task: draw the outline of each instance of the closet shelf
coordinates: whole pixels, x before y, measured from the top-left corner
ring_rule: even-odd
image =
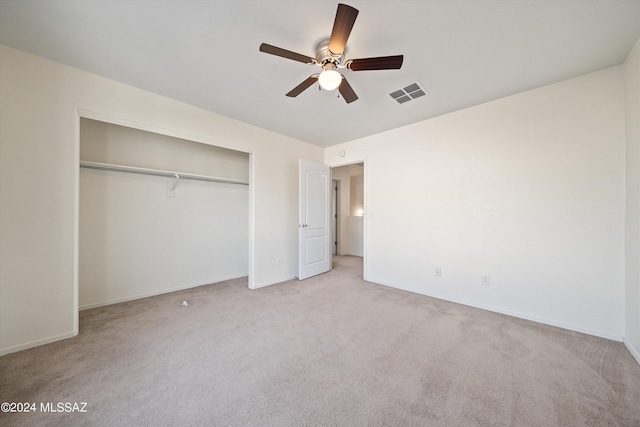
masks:
[[[174,178],[216,182],[244,185],[248,185],[249,182],[242,180],[231,179],[211,176],[169,171],[144,168],[120,165],[94,162],[84,161],[80,161],[79,168],[95,169],[100,170],[120,172],[141,174]]]

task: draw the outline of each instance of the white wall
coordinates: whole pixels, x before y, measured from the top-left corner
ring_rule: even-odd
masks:
[[[364,256],[364,218],[361,216],[347,216],[346,236],[347,248],[345,251],[345,255]]]
[[[85,161],[106,163],[212,176],[248,181],[249,177],[249,155],[243,152],[136,129],[84,118],[80,118],[80,159]]]
[[[626,147],[626,225],[625,233],[626,253],[626,326],[625,343],[640,364],[640,39],[628,56],[625,65]]]
[[[352,175],[350,178],[350,216],[360,216],[364,211],[364,177],[363,173],[358,175]]]
[[[356,256],[364,256],[364,220],[363,216],[364,208],[364,174],[358,174],[350,176],[350,215],[347,219],[347,226],[349,247],[348,254]],[[357,168],[363,169],[361,166]]]
[[[0,220],[0,354],[72,336],[77,332],[78,165],[79,109],[84,116],[200,142],[252,153],[249,228],[250,244],[249,265],[250,285],[255,288],[293,278],[297,272],[298,158],[321,162],[324,153],[321,148],[248,125],[195,107],[0,45]],[[284,265],[277,265],[277,257],[283,257]]]
[[[80,173],[79,306],[84,309],[221,281],[246,276],[248,272],[248,186],[188,180],[181,180],[174,191],[175,197],[167,197],[167,178],[82,169]]]
[[[79,278],[79,306],[83,309],[245,276],[248,272],[248,217],[249,207],[248,186],[180,179],[173,191],[169,191],[170,178],[86,169],[80,169]],[[249,180],[249,154],[88,119],[80,119],[80,160],[133,166],[242,180]]]
[[[326,149],[325,162],[330,165],[367,158],[367,203],[366,278],[375,282],[620,340],[624,334],[624,101],[623,68],[618,66]],[[482,275],[490,275],[491,287],[480,286]],[[442,268],[442,278],[435,278],[434,268]],[[344,159],[338,155],[341,150],[347,151]],[[417,104],[398,108],[420,108]],[[427,96],[418,102],[430,102]]]

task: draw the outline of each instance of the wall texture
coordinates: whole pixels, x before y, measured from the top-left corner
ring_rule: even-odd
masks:
[[[626,248],[626,324],[625,343],[640,364],[640,39],[625,61],[625,91],[626,121],[626,202],[625,206],[626,220],[625,236]]]
[[[79,115],[190,140],[251,153],[249,236],[249,274],[251,287],[259,287],[293,278],[297,273],[298,163],[300,158],[321,162],[324,155],[321,148],[254,127],[201,109],[66,66],[4,46],[0,46],[0,201],[0,354],[72,336],[77,333],[78,287],[77,265],[78,249]],[[277,257],[283,257],[283,265],[277,265]]]
[[[367,158],[367,202],[366,277],[371,281],[619,340],[624,336],[624,173],[625,128],[623,66],[618,66],[337,146],[325,149],[325,163],[332,164]],[[490,286],[481,286],[482,276],[490,276]],[[442,268],[442,278],[435,277],[434,268]],[[346,150],[345,158],[338,157],[340,150]],[[430,102],[428,96],[417,102]]]

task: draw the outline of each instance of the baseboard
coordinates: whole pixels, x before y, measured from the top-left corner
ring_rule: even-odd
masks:
[[[129,301],[165,294],[198,287],[230,280],[246,277],[246,273],[242,275],[238,275],[214,279],[214,280],[201,283],[192,284],[166,289],[143,293],[121,298],[114,299],[102,302],[88,304],[80,306],[79,310],[81,311]]]
[[[76,336],[78,333],[78,331],[69,332],[50,337],[44,338],[21,344],[3,349],[0,349],[0,356],[20,351],[39,346],[51,343],[57,341],[70,338]]]
[[[623,342],[624,342],[624,344],[628,350],[638,363],[640,366],[640,350],[639,350],[635,347],[625,338]]]
[[[256,290],[257,289],[285,282],[291,280],[297,279],[297,276],[290,276],[292,277],[287,277],[279,279],[273,281],[265,282],[259,284],[255,284],[250,288]]]
[[[371,279],[369,282],[402,290],[463,305],[481,309],[518,318],[565,329],[615,341],[623,342],[624,337],[618,335],[583,327],[556,321],[540,318],[517,312],[506,310],[499,308],[453,298],[445,297],[441,295],[426,292],[389,283],[387,283]]]

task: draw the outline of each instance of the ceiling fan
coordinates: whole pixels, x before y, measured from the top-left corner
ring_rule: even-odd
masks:
[[[351,71],[400,69],[403,62],[403,55],[356,59],[350,59],[341,63],[347,41],[359,12],[358,10],[345,4],[339,4],[330,38],[322,40],[316,47],[316,57],[314,58],[264,43],[260,44],[260,51],[270,54],[312,65],[322,66],[322,71],[312,75],[285,95],[289,97],[295,97],[318,81],[321,88],[329,91],[337,89],[348,104],[355,101],[358,97],[344,76],[336,70],[341,69],[347,69]]]

